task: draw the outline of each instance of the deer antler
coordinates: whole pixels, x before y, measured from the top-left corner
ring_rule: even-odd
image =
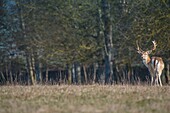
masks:
[[[155,50],[157,45],[155,40],[151,42],[155,45],[154,46],[152,50]]]
[[[138,42],[137,40],[136,42],[137,48],[137,52],[140,54],[142,54],[144,51],[139,47]]]
[[[152,42],[154,46],[151,51],[150,49],[148,52],[149,54],[154,50],[155,50],[157,45],[155,40],[153,41]]]

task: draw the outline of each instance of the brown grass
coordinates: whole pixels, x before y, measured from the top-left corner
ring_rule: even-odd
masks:
[[[70,86],[64,85],[66,86],[0,86],[0,113],[169,113],[170,109],[170,87],[168,86],[159,87],[143,86],[106,86],[100,85],[78,86]]]

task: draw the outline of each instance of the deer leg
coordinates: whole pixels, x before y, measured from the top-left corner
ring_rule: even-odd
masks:
[[[154,69],[154,71],[155,83],[156,86],[159,86],[159,81],[158,83],[159,76],[159,72],[158,74],[157,69]]]
[[[153,84],[154,79],[152,75],[151,77],[151,87]]]
[[[162,86],[161,77],[161,73],[162,73],[161,71],[158,75],[159,78],[160,86]]]
[[[149,69],[149,70],[151,78],[151,86],[154,85],[154,74],[150,68]]]
[[[158,76],[156,76],[155,79],[155,85],[159,86],[158,80]]]
[[[153,79],[153,83],[154,85],[158,85],[158,77],[156,72],[153,72],[153,77],[152,75]]]
[[[159,76],[160,87],[161,85],[162,87],[161,77]]]

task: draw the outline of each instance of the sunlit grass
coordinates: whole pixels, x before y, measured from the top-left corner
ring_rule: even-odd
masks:
[[[76,86],[72,85],[68,86],[67,84],[62,86],[0,86],[0,113],[154,113],[169,113],[170,109],[170,87],[168,86],[159,87],[143,86],[111,86],[98,85]]]

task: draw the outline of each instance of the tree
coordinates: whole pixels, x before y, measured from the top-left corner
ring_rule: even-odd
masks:
[[[153,1],[149,0],[113,0],[115,1],[107,0],[84,0],[86,1],[78,0],[70,0],[66,1],[60,0],[16,0],[4,1],[4,0],[0,2],[0,6],[9,10],[0,10],[1,17],[0,38],[0,52],[1,54],[0,59],[4,62],[1,62],[1,78],[9,78],[8,81],[14,81],[19,75],[16,78],[16,71],[23,72],[23,75],[28,76],[28,82],[35,85],[39,80],[42,84],[45,78],[48,83],[50,80],[50,76],[51,71],[59,73],[53,76],[57,77],[55,82],[64,81],[71,83],[74,75],[76,80],[75,80],[77,84],[88,83],[94,83],[100,81],[100,79],[104,78],[106,84],[111,83],[120,79],[120,81],[131,82],[131,78],[136,79],[134,76],[134,72],[137,66],[141,69],[140,60],[137,55],[135,48],[136,48],[136,40],[140,41],[142,47],[151,48],[151,41],[155,39],[158,43],[158,50],[154,54],[164,57],[166,63],[168,64],[169,54],[169,20],[169,6],[168,1],[164,0]],[[103,70],[105,70],[105,74],[103,74]]]

